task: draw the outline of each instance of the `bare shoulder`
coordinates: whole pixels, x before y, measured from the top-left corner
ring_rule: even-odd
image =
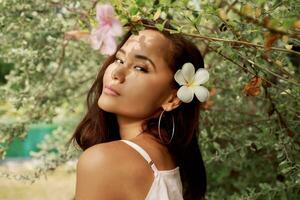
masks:
[[[123,146],[119,144],[122,142],[118,141],[112,141],[114,142],[110,142],[98,144],[91,147],[87,149],[81,154],[79,158],[78,165],[81,164],[94,166],[92,165],[96,164],[101,164],[106,163],[112,161],[120,154],[122,147]]]
[[[87,199],[91,200],[98,199],[124,199],[144,199],[150,188],[154,178],[152,169],[145,159],[134,149],[127,144],[119,140],[116,141],[98,144],[86,149],[81,155],[77,164],[76,195],[76,200],[80,200]],[[160,169],[164,170],[173,168],[172,163],[167,153],[162,153],[164,150],[144,138],[139,140],[137,139],[132,141],[139,145],[147,152],[154,162]]]
[[[76,193],[76,200],[89,199],[91,200],[96,199],[118,199],[120,198],[124,199],[123,191],[125,192],[124,186],[124,182],[126,176],[127,162],[123,162],[123,159],[126,159],[126,149],[121,141],[114,141],[112,142],[104,143],[95,145],[85,150],[80,156],[77,164]],[[115,192],[116,188],[119,192]],[[119,178],[123,176],[124,179]]]

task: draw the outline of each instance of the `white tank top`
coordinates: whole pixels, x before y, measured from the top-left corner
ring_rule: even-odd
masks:
[[[182,191],[182,184],[180,175],[179,166],[173,169],[169,170],[158,170],[148,154],[144,149],[135,143],[131,141],[127,140],[121,140],[133,148],[139,153],[141,154],[151,167],[154,173],[154,180],[146,197],[145,200],[183,200]]]

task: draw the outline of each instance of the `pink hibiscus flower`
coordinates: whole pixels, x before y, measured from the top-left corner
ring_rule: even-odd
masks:
[[[116,36],[121,36],[123,32],[122,29],[121,23],[116,19],[114,15],[115,15],[114,9],[111,5],[108,4],[104,5],[97,5],[96,8],[96,20],[98,21],[98,25],[97,28],[91,30],[90,39],[92,47],[92,48],[97,50],[99,49],[101,53],[107,55],[111,55],[115,53],[117,46],[115,39]]]

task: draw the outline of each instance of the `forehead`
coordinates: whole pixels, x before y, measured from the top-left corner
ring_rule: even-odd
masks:
[[[138,33],[138,35],[131,35],[129,38],[122,47],[122,49],[125,49],[127,53],[132,53],[136,52],[141,53],[148,57],[156,58],[157,57],[161,57],[166,58],[168,55],[166,49],[170,49],[171,43],[164,35],[157,31],[153,30],[143,30]]]

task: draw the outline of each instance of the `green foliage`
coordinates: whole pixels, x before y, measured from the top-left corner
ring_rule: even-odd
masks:
[[[210,73],[210,80],[208,85],[211,90],[211,98],[203,106],[201,117],[201,131],[199,142],[206,165],[208,177],[208,199],[298,199],[300,192],[300,144],[299,135],[300,129],[299,116],[300,92],[299,15],[300,5],[297,0],[287,1],[268,1],[262,0],[240,1],[178,1],[170,0],[152,1],[130,0],[112,0],[119,18],[123,24],[129,23],[138,24],[139,18],[168,20],[176,30],[169,30],[173,33],[180,32],[198,45],[204,57],[206,66]],[[82,41],[66,40],[65,33],[72,30],[88,30],[94,25],[95,3],[81,0],[73,1],[10,0],[6,1],[0,0],[0,55],[1,77],[0,96],[0,147],[3,157],[8,144],[16,137],[22,138],[26,136],[26,126],[39,121],[57,123],[61,126],[40,147],[40,151],[31,155],[45,160],[45,164],[38,169],[35,174],[21,177],[31,180],[51,170],[77,155],[74,150],[70,151],[66,143],[77,123],[85,111],[84,104],[87,89],[91,86],[103,57],[91,49],[88,44]],[[154,25],[160,30],[164,29],[164,22]],[[136,32],[144,28],[141,24],[136,27]],[[4,110],[1,105],[14,105]],[[11,120],[5,120],[9,115]]]

